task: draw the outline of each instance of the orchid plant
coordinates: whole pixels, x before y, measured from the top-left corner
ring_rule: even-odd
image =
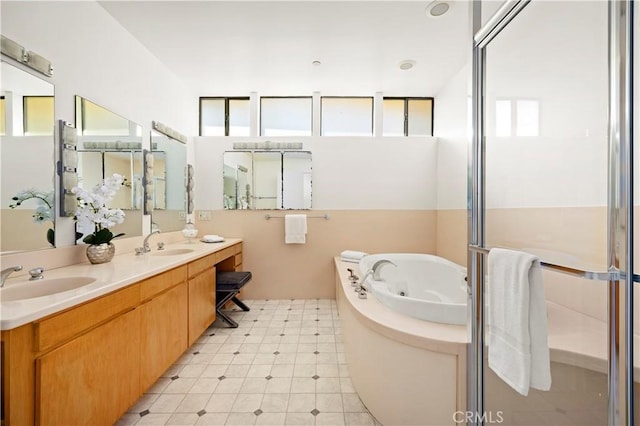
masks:
[[[118,174],[114,174],[104,179],[102,183],[96,185],[89,191],[77,186],[71,190],[77,197],[78,202],[74,217],[77,222],[80,229],[93,229],[93,232],[83,238],[84,243],[95,245],[109,243],[115,238],[124,235],[124,233],[114,235],[109,229],[116,225],[124,222],[125,213],[119,208],[108,208],[107,203],[113,200],[118,190],[126,184],[126,179],[122,176]]]
[[[31,199],[35,199],[37,203],[36,209],[32,215],[34,222],[41,224],[48,221],[54,224],[54,191],[46,192],[41,191],[31,188],[32,189],[23,190],[11,198],[14,203],[9,205],[10,208],[14,209],[20,206],[26,201]],[[50,228],[47,232],[47,241],[52,245],[54,245],[54,228]]]

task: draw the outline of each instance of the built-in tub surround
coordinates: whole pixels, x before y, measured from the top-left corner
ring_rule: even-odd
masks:
[[[343,331],[346,357],[353,384],[364,404],[383,425],[454,425],[454,412],[465,410],[466,362],[467,335],[465,326],[435,323],[412,318],[393,311],[383,305],[374,297],[360,299],[349,282],[347,268],[353,268],[354,264],[343,262],[335,258],[335,271],[336,295],[340,320]]]
[[[367,278],[365,283],[375,297],[384,305],[396,311],[415,318],[447,324],[467,325],[467,297],[466,268],[441,257],[427,254],[403,253],[383,253],[366,256],[359,263],[359,270],[362,277],[370,270],[375,263],[381,260],[391,261],[393,266],[381,268],[378,281],[373,274]]]

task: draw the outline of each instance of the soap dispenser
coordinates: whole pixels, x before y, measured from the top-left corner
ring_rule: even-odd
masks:
[[[185,225],[185,226],[182,231],[183,236],[188,239],[188,243],[193,243],[192,239],[198,236],[198,231],[195,227],[195,226],[191,220],[188,220]]]

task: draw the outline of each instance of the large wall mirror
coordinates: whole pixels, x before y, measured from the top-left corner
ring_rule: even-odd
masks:
[[[154,158],[153,173],[153,184],[149,186],[152,190],[151,198],[152,208],[152,220],[162,232],[176,231],[184,228],[185,220],[185,206],[186,194],[185,169],[187,162],[186,144],[153,130],[151,134],[151,150]]]
[[[22,69],[2,61],[1,66],[0,126],[1,146],[1,222],[0,251],[4,254],[9,252],[31,250],[53,247],[55,223],[54,178],[55,151],[54,134],[54,85]]]
[[[125,214],[124,222],[110,229],[115,234],[124,232],[127,237],[142,235],[142,206],[143,200],[142,177],[142,130],[141,126],[100,106],[80,96],[76,96],[76,126],[78,133],[78,186],[89,189],[101,182],[106,177],[118,173],[126,178],[125,184],[108,207],[122,209]],[[77,229],[84,235],[93,232],[93,229]]]
[[[268,151],[229,151],[224,153],[223,164],[223,204],[225,209],[311,209],[312,201],[312,159],[311,152],[305,151],[284,151],[280,152]]]

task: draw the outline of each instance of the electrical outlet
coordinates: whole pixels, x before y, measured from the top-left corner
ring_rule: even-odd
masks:
[[[204,221],[210,221],[211,219],[211,211],[205,210],[203,210],[198,212],[198,216],[199,220]]]

